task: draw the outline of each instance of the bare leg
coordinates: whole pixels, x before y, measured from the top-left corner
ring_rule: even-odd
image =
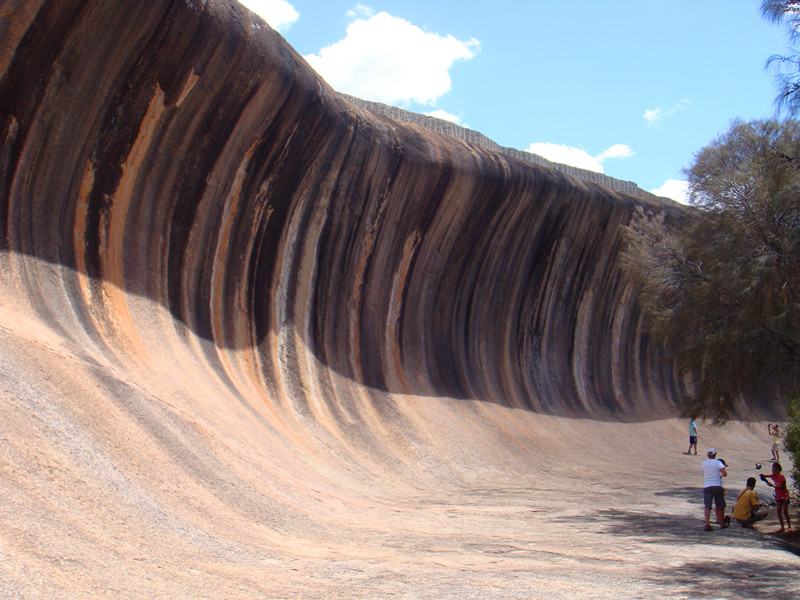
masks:
[[[780,527],[781,528],[774,533],[782,533],[785,531],[784,522],[784,511],[786,511],[788,516],[788,502],[777,502],[777,513],[779,521]]]
[[[717,521],[717,522],[720,526],[724,526],[725,525],[724,520],[724,515],[725,509],[716,508],[715,510]]]
[[[791,520],[789,514],[789,501],[781,503],[786,523],[786,527],[788,531],[792,530]]]

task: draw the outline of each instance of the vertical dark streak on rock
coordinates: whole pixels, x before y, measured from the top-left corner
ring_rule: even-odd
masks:
[[[55,6],[45,6],[37,14],[17,48],[9,67],[0,80],[0,116],[2,120],[5,145],[8,153],[2,162],[5,167],[0,176],[0,233],[0,249],[9,249],[9,233],[11,190],[15,177],[24,177],[17,170],[22,150],[26,143],[31,125],[47,91],[58,78],[53,74],[57,63],[53,58],[59,55],[71,31],[79,21],[86,3],[77,0],[71,3],[59,3]],[[20,232],[12,245],[24,252],[35,252],[30,246],[37,238],[34,234],[32,222],[20,226]],[[49,260],[56,260],[56,256],[51,255]]]
[[[342,154],[341,162],[351,166],[349,170],[341,169],[335,175],[328,215],[320,232],[319,244],[322,249],[319,258],[317,284],[314,291],[315,316],[313,326],[313,345],[320,360],[351,378],[357,374],[348,371],[349,367],[347,361],[339,362],[340,357],[349,355],[351,350],[347,333],[347,316],[331,298],[343,298],[346,303],[348,298],[345,294],[349,262],[354,253],[355,236],[360,229],[356,225],[372,192],[371,172],[366,171],[370,156],[360,150],[371,133],[362,129],[357,122],[353,121],[346,148]]]

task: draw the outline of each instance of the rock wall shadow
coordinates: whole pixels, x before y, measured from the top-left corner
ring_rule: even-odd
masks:
[[[649,338],[632,286],[620,269],[621,228],[644,201],[369,112],[334,93],[275,31],[234,2],[213,0],[203,6],[184,1],[16,0],[0,29],[0,245],[4,251],[61,265],[69,304],[91,335],[103,335],[101,322],[115,311],[108,286],[155,300],[168,308],[175,319],[219,349],[245,349],[257,354],[264,386],[309,350],[324,367],[377,391],[485,400],[547,413],[631,420],[672,415],[686,390],[661,344]],[[687,217],[678,207],[649,205],[666,210],[673,220]],[[33,298],[37,281],[24,280]]]
[[[733,561],[722,566],[716,561],[688,561],[683,566],[653,569],[653,575],[645,579],[659,585],[667,584],[684,586],[688,593],[726,598],[773,598],[777,600],[790,600],[796,597],[796,569],[790,566],[766,565],[759,565],[746,561]]]
[[[712,594],[716,597],[764,597],[786,599],[796,598],[797,569],[787,565],[769,565],[741,560],[726,563],[710,560],[692,560],[692,550],[698,545],[727,547],[734,545],[741,549],[770,547],[800,556],[800,548],[778,538],[742,528],[735,525],[723,531],[716,528],[712,533],[704,531],[700,517],[615,509],[603,509],[589,515],[574,517],[587,523],[593,529],[602,533],[627,539],[634,538],[653,543],[678,545],[686,550],[686,561],[680,566],[650,566],[650,575],[644,579],[659,585],[684,585],[689,594]],[[690,496],[696,500],[701,497],[701,490],[676,488],[665,495]]]

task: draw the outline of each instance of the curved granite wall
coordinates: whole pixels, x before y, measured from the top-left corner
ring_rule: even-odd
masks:
[[[586,181],[598,183],[613,190],[645,198],[656,199],[655,195],[640,188],[633,182],[616,179],[600,173],[568,165],[552,162],[537,154],[508,147],[503,147],[479,132],[458,125],[449,121],[426,115],[415,113],[396,107],[377,102],[368,101],[343,94],[341,95],[350,102],[359,105],[379,114],[384,114],[397,121],[405,121],[414,123],[432,131],[445,134],[492,151],[535,164],[548,167]],[[660,198],[661,202],[673,202],[665,198]]]
[[[132,295],[152,299],[170,311],[176,329],[204,340],[195,357],[244,395],[258,394],[268,403],[286,397],[299,406],[320,402],[337,417],[345,414],[355,388],[338,384],[342,377],[367,393],[385,392],[482,400],[554,414],[616,419],[673,415],[683,387],[657,345],[645,335],[634,292],[617,264],[621,229],[638,203],[659,201],[629,195],[367,110],[334,93],[278,35],[237,4],[126,0],[10,0],[0,14],[0,128],[0,243],[18,288],[53,328],[74,320],[89,339],[130,361],[151,341],[132,341],[138,323],[125,306]],[[41,282],[25,276],[27,260],[35,258],[61,267],[58,299],[41,291]]]

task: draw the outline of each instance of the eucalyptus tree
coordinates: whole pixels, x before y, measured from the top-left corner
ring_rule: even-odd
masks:
[[[776,76],[777,88],[776,102],[779,110],[784,110],[791,115],[796,115],[800,110],[800,48],[800,2],[789,0],[762,0],[761,7],[762,15],[768,20],[785,26],[788,34],[791,46],[786,54],[777,54],[770,57],[767,62],[768,67],[772,69]]]
[[[757,402],[767,389],[789,391],[792,385],[800,382],[800,124],[792,120],[734,121],[729,131],[700,151],[687,172],[692,206],[685,212],[664,213],[640,210],[626,230],[627,247],[623,259],[640,292],[639,298],[656,334],[664,337],[680,368],[691,377],[693,391],[684,408],[686,412],[725,421],[738,398]]]

